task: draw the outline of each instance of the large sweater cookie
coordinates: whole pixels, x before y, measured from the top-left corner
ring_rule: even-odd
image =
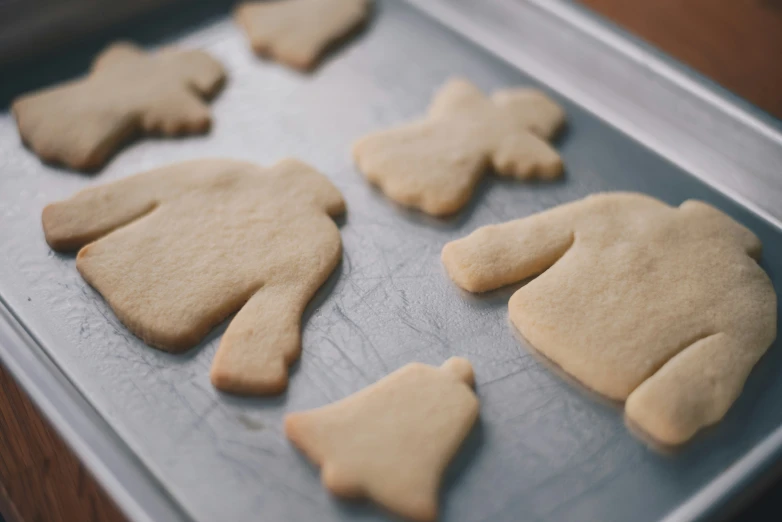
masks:
[[[510,318],[530,344],[586,386],[613,399],[626,401],[626,417],[659,442],[675,444],[689,440],[699,429],[719,421],[739,395],[748,374],[776,337],[777,298],[769,277],[757,263],[762,245],[753,233],[718,210],[700,201],[687,201],[676,209],[648,196],[631,193],[608,193],[588,197],[523,219],[482,228],[443,247],[442,260],[450,276],[460,287],[473,292],[486,291],[539,275],[515,293],[509,303]]]
[[[403,205],[437,216],[451,214],[461,209],[469,200],[484,172],[492,166],[497,173],[524,179],[535,176],[546,179],[559,177],[562,172],[562,163],[558,154],[547,142],[564,123],[564,110],[542,92],[531,89],[513,89],[494,92],[490,99],[468,81],[455,79],[450,81],[437,93],[426,118],[393,129],[372,134],[357,141],[352,150],[358,168],[390,198]]]
[[[176,164],[82,191],[70,199],[47,206],[42,214],[46,241],[59,252],[80,248],[75,265],[87,282],[103,296],[121,321],[148,344],[171,352],[193,347],[217,324],[237,311],[222,339],[211,370],[212,383],[221,390],[238,393],[259,394],[280,392],[287,386],[287,367],[299,356],[301,344],[300,323],[304,308],[341,259],[341,236],[331,217],[343,213],[345,206],[342,196],[326,177],[297,160],[285,160],[268,169],[244,162],[216,159]]]
[[[433,521],[437,515],[437,495],[442,474],[478,417],[479,403],[472,389],[474,379],[472,367],[467,360],[455,356],[438,368],[418,363],[409,364],[368,387],[340,401],[314,410],[288,415],[285,420],[285,431],[289,439],[322,469],[322,481],[331,492],[345,498],[370,498],[392,512],[419,521]]]
[[[362,24],[369,14],[371,5],[370,0],[273,0],[275,1],[249,2],[241,4],[236,10],[235,18],[246,34],[255,53],[261,56],[267,56],[293,67],[305,70],[313,68],[318,60],[330,45],[346,36]]]
[[[138,131],[171,135],[206,132],[210,125],[210,112],[202,98],[213,96],[223,83],[225,75],[221,65],[204,52],[167,49],[149,55],[129,43],[118,43],[111,46],[98,56],[89,75],[84,78],[25,95],[14,101],[12,108],[22,139],[45,161],[61,163],[75,169],[88,170],[100,167],[120,145]]]

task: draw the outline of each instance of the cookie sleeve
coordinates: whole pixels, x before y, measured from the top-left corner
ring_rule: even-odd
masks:
[[[529,217],[497,225],[482,227],[464,238],[447,243],[442,251],[442,261],[451,279],[460,287],[471,292],[482,292],[495,289],[541,273],[554,264],[574,243],[574,226],[578,219],[581,202],[566,204]]]
[[[116,182],[84,190],[65,200],[47,205],[42,212],[42,222],[46,241],[55,251],[73,251],[146,214],[154,209],[157,204],[155,191],[147,190],[147,185],[154,182],[154,177],[162,174],[162,169],[141,175],[133,176]]]
[[[725,414],[738,397],[751,370],[764,350],[750,349],[736,337],[721,332],[697,341],[674,356],[630,394],[626,402],[625,413],[629,426],[638,428],[656,442],[675,446],[686,441],[702,428],[718,422]]]

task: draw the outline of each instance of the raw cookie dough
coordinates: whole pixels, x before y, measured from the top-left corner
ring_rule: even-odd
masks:
[[[540,91],[525,88],[497,91],[489,98],[470,82],[460,79],[452,79],[438,92],[425,118],[393,129],[372,134],[357,141],[353,149],[354,159],[359,169],[390,198],[401,204],[437,216],[448,215],[460,210],[468,201],[484,172],[491,166],[500,174],[525,179],[537,176],[544,179],[558,178],[562,172],[562,163],[558,154],[547,142],[563,124],[565,116],[562,108]]]
[[[306,70],[313,68],[326,49],[332,44],[348,35],[362,24],[369,15],[371,5],[369,0],[277,0],[271,1],[242,3],[236,10],[235,18],[247,35],[254,52],[260,56],[267,56],[295,68]]]
[[[322,482],[333,494],[346,498],[370,498],[390,511],[413,520],[430,521],[437,518],[437,497],[442,474],[478,417],[479,403],[472,389],[474,382],[472,367],[466,359],[453,357],[438,368],[419,363],[409,364],[368,387],[338,402],[306,412],[289,414],[285,419],[285,431],[288,438],[316,464],[322,468]]]
[[[758,264],[762,244],[753,233],[712,206],[691,199],[675,209],[649,196],[632,193],[609,193],[596,195],[515,221],[484,227],[464,238],[444,245],[442,260],[451,278],[461,287],[472,292],[483,292],[541,274],[516,292],[509,301],[509,317],[531,345],[587,387],[615,400],[624,400],[627,419],[661,443],[682,444],[703,427],[719,422],[739,395],[749,372],[776,337],[777,298],[769,277]]]
[[[12,109],[23,141],[44,161],[61,163],[73,169],[88,170],[99,168],[120,145],[138,131],[171,135],[206,132],[210,125],[210,112],[202,98],[213,96],[223,84],[225,76],[222,66],[206,53],[194,50],[187,51],[168,49],[149,54],[128,43],[115,43],[98,56],[89,75],[84,78],[22,96],[13,102]]]
[[[270,394],[282,391],[287,386],[287,368],[299,355],[301,347],[301,317],[306,305],[342,258],[340,232],[331,217],[345,212],[343,197],[327,178],[299,160],[286,159],[267,169],[239,161],[208,159],[175,164],[80,192],[68,200],[48,205],[43,212],[43,225],[47,243],[58,252],[80,248],[75,264],[85,280],[104,297],[121,321],[148,344],[174,353],[195,346],[213,327],[238,310],[223,337],[211,369],[211,380],[217,389],[242,394]]]

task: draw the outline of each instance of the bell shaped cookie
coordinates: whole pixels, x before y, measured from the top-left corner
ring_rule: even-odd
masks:
[[[686,442],[701,428],[718,422],[737,398],[750,371],[776,337],[777,299],[770,279],[758,264],[762,243],[752,232],[709,204],[688,200],[675,209],[651,197],[633,193],[607,193],[592,196],[508,223],[480,228],[465,238],[446,244],[441,257],[451,279],[467,291],[482,292],[537,276],[513,295],[509,303],[509,317],[529,344],[589,388],[612,399],[624,401],[627,419],[655,440],[669,445]]]
[[[67,200],[49,205],[43,210],[43,225],[47,243],[57,251],[79,250],[75,265],[85,280],[104,297],[119,319],[135,334],[154,347],[173,352],[189,349],[203,339],[212,328],[237,311],[222,339],[211,369],[212,384],[224,391],[245,394],[267,394],[280,392],[287,386],[287,368],[299,355],[301,347],[301,316],[310,299],[341,260],[341,234],[331,218],[344,212],[345,205],[341,194],[326,177],[299,161],[287,159],[267,169],[236,160],[210,159],[175,164],[80,192]]]
[[[497,91],[489,98],[467,80],[454,79],[448,82],[437,94],[425,118],[393,129],[372,134],[357,141],[352,150],[357,167],[389,197],[400,204],[437,216],[452,214],[466,205],[485,171],[492,167],[498,174],[523,179],[534,177],[549,179],[562,175],[562,163],[558,154],[547,142],[564,123],[564,110],[540,91],[525,88]]]
[[[236,9],[235,18],[246,34],[255,53],[260,56],[267,56],[292,67],[304,70],[312,69],[328,47],[348,35],[362,24],[369,15],[371,6],[370,0],[272,0],[274,1],[247,2],[242,4]]]
[[[478,417],[479,403],[472,389],[474,379],[471,364],[466,360],[455,356],[438,368],[418,363],[409,364],[368,387],[338,402],[306,412],[289,414],[285,419],[285,435],[320,468],[323,483],[333,494],[346,498],[369,498],[394,513],[418,521],[431,521],[437,517],[437,497],[442,474]]]
[[[76,170],[90,170],[100,168],[122,143],[138,132],[174,135],[206,132],[210,125],[210,114],[203,98],[213,96],[224,82],[225,74],[221,65],[203,51],[166,49],[153,53],[147,53],[128,43],[115,43],[98,56],[89,75],[83,78],[22,96],[13,102],[12,108],[22,140],[44,161],[63,164]]]

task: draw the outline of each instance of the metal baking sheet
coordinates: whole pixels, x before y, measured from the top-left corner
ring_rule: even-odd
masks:
[[[723,506],[733,505],[773,462],[781,447],[782,352],[777,342],[754,370],[743,393],[724,421],[675,453],[660,453],[645,446],[625,429],[620,407],[597,400],[548,371],[514,336],[506,318],[506,303],[515,287],[480,296],[466,295],[449,282],[438,259],[442,245],[483,225],[520,217],[602,190],[638,190],[675,204],[692,197],[711,202],[751,228],[764,241],[763,265],[778,288],[782,287],[782,234],[770,195],[780,193],[767,172],[782,165],[782,141],[774,128],[729,104],[733,112],[719,111],[679,84],[662,82],[662,72],[626,79],[623,89],[611,84],[610,70],[622,54],[595,46],[596,38],[551,10],[533,4],[489,1],[479,17],[465,1],[416,1],[428,15],[402,1],[381,0],[370,28],[309,76],[254,58],[221,3],[125,29],[123,35],[151,45],[174,43],[206,49],[226,65],[231,79],[213,104],[214,126],[210,135],[177,140],[143,139],[123,149],[103,171],[93,177],[43,165],[20,143],[10,114],[0,114],[0,356],[133,520],[323,520],[382,520],[386,516],[370,504],[337,502],[320,485],[318,474],[285,440],[280,424],[284,413],[314,407],[342,398],[412,360],[438,364],[451,355],[468,356],[475,368],[482,416],[446,476],[442,492],[443,521],[642,521],[715,519]],[[208,382],[208,369],[224,325],[193,351],[175,356],[150,349],[129,333],[75,270],[73,257],[52,253],[43,240],[39,216],[44,205],[84,188],[173,162],[211,156],[235,157],[267,165],[288,155],[304,159],[329,176],[345,195],[349,209],[342,226],[344,261],[317,296],[305,315],[302,359],[292,369],[289,391],[275,398],[237,398],[217,393]],[[557,145],[568,167],[563,182],[523,183],[487,176],[468,208],[450,220],[435,220],[397,207],[369,186],[351,164],[349,144],[362,134],[422,115],[435,89],[454,74],[468,77],[486,90],[524,84],[544,87],[567,108],[569,126]],[[74,51],[70,59],[19,70],[4,80],[3,95],[83,73],[96,46]],[[509,35],[501,47],[468,26],[508,4],[526,11],[530,33]],[[614,104],[606,102],[589,84],[562,80],[567,62],[591,49],[594,68],[587,77],[606,82]],[[645,107],[659,119],[642,120],[644,105],[636,107],[630,127],[622,102],[659,85],[688,92]],[[728,147],[702,153],[724,133],[755,154],[747,160]],[[535,54],[505,55],[515,38],[535,49],[543,37],[553,39]],[[689,117],[679,127],[661,119],[676,101]],[[559,62],[539,59],[565,43],[573,47]],[[720,179],[721,169],[743,160],[747,168]],[[688,132],[707,113],[711,127]],[[670,136],[678,137],[679,149],[671,151]]]

